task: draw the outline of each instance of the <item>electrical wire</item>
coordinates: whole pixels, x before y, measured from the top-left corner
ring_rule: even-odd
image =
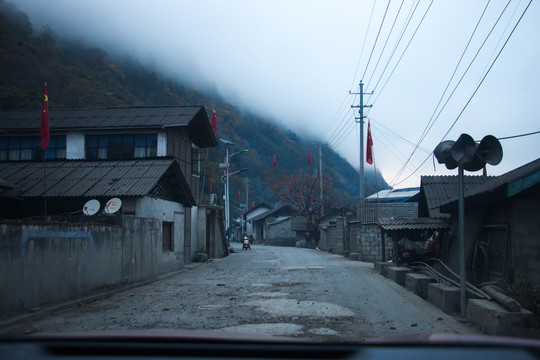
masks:
[[[376,84],[372,88],[374,93],[375,92],[386,71],[398,48],[408,27],[409,26],[419,4],[421,0],[417,0],[415,6],[413,1],[412,4],[403,27],[391,53],[382,72],[378,79]],[[372,95],[370,94],[368,99],[370,99]]]
[[[434,1],[435,0],[431,0],[430,4],[429,5],[416,28],[414,32],[402,53],[400,57],[394,66],[389,76],[386,80],[381,90],[377,92],[376,98],[370,103],[374,104],[380,96],[383,91],[397,68],[409,47],[416,35]]]
[[[503,140],[514,139],[512,138],[517,138],[534,135],[539,134],[540,134],[540,131],[536,131],[534,132],[533,132],[522,134],[510,136],[502,137],[498,138],[499,141]]]
[[[361,79],[365,78],[366,73],[367,71],[376,46],[383,26],[385,21],[386,17],[391,1],[392,0],[389,0],[380,26],[375,40],[367,63],[363,74]]]
[[[527,6],[516,23],[511,32],[508,36],[506,40],[495,58],[484,75],[474,91],[459,114],[448,130],[443,137],[441,141],[445,139],[448,134],[453,128],[464,112],[476,94],[478,90],[485,80],[487,76],[490,72],[497,60],[508,43],[508,42],[515,31],[532,2],[532,0],[530,0]]]
[[[492,68],[507,44],[509,40],[515,31],[531,4],[532,0],[529,1],[529,2],[511,31],[506,40],[489,67],[487,71],[484,75],[473,93],[467,102],[458,116],[449,129],[445,134],[440,141],[443,141],[455,125],[465,110],[468,106],[480,87],[483,83]],[[401,184],[407,180],[420,169],[431,156],[431,153],[420,165],[414,172],[404,179],[399,182],[395,182],[394,186]],[[509,138],[519,137],[532,135],[540,133],[540,131],[530,133],[508,137],[499,138],[505,140]]]
[[[366,86],[369,87],[370,83],[373,78],[378,67],[381,59],[392,34],[394,28],[398,19],[405,0],[402,0],[389,32],[385,42],[376,63],[374,68],[369,79],[366,83]]]
[[[503,10],[482,44],[476,53],[475,57],[471,61],[459,81],[436,117],[435,116],[440,105],[462,61],[477,30],[491,0],[488,0],[480,17],[477,22],[475,27],[464,49],[444,90],[424,130],[417,143],[418,147],[423,141],[448,103],[457,88],[461,83],[461,82],[476,59],[481,50],[506,9],[509,3],[507,5]],[[392,181],[400,177],[405,169],[405,166],[410,160],[417,150],[417,147],[415,147],[406,162],[396,175]]]

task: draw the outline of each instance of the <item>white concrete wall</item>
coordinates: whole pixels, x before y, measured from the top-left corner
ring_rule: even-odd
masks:
[[[84,134],[80,133],[68,133],[66,136],[66,159],[85,159],[85,139]]]
[[[153,218],[158,219],[161,221],[165,221],[174,222],[174,213],[184,213],[184,206],[180,203],[173,202],[160,199],[156,199],[148,197],[143,197],[145,198],[138,199],[136,206],[136,216],[141,217]]]

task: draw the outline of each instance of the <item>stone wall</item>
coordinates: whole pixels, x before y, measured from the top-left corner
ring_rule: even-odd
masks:
[[[152,279],[159,274],[181,268],[184,262],[183,255],[183,239],[175,237],[175,251],[162,251],[162,226],[159,220],[117,215],[119,225],[111,225],[92,223],[18,223],[4,222],[0,224],[0,287],[2,291],[0,298],[0,316],[17,313],[30,309],[79,297],[103,288]]]
[[[286,220],[274,223],[270,223],[265,225],[265,237],[264,241],[266,245],[287,246],[295,246],[296,242],[296,232],[291,230],[291,219]]]
[[[360,259],[369,262],[377,262],[382,260],[382,252],[381,231],[378,223],[364,223],[355,221],[349,223],[350,253],[357,253],[361,254]],[[386,236],[385,241],[386,250],[387,252],[392,249],[392,241]]]

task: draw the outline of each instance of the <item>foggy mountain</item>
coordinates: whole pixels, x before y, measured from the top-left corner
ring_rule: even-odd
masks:
[[[47,82],[51,120],[54,121],[54,109],[65,108],[157,105],[205,105],[209,117],[215,106],[217,118],[217,138],[227,139],[237,145],[237,150],[248,149],[248,153],[237,156],[232,161],[232,171],[245,167],[250,169],[244,176],[250,178],[249,202],[272,202],[272,194],[268,189],[270,185],[279,182],[283,174],[298,171],[315,171],[318,166],[318,148],[312,139],[296,134],[264,116],[232,105],[211,91],[198,90],[173,80],[166,75],[141,64],[132,57],[111,55],[99,48],[87,46],[80,41],[70,39],[68,34],[57,34],[47,26],[35,30],[27,15],[4,1],[0,0],[0,109],[37,109],[41,107],[43,82]],[[336,187],[344,193],[356,198],[358,192],[358,173],[348,162],[331,149],[322,146],[323,172],[332,176]],[[209,182],[213,184],[214,193],[223,194],[223,188],[219,180],[223,172],[218,165],[226,155],[224,145],[220,142],[219,148],[208,150],[204,193],[208,194]],[[231,180],[231,194],[237,194],[239,190],[245,197],[245,185],[241,176],[233,176]],[[375,192],[374,173],[367,169],[366,194]],[[377,181],[379,190],[388,186],[383,178],[379,175]],[[311,157],[311,167],[307,165],[308,150]],[[278,165],[273,169],[274,154]],[[207,156],[206,149],[202,157]]]

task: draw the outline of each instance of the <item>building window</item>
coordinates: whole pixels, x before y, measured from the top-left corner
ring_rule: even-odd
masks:
[[[137,158],[157,157],[157,134],[143,134],[141,135],[86,135],[86,160],[125,160]]]
[[[191,165],[191,170],[192,175],[200,175],[200,162],[201,164],[200,156],[200,152],[198,149],[194,148],[192,148]]]
[[[40,136],[12,136],[10,137],[0,137],[0,161],[34,161],[43,160],[43,152],[41,148]],[[52,135],[49,139],[49,143],[45,153],[45,159],[66,159],[66,135]]]

